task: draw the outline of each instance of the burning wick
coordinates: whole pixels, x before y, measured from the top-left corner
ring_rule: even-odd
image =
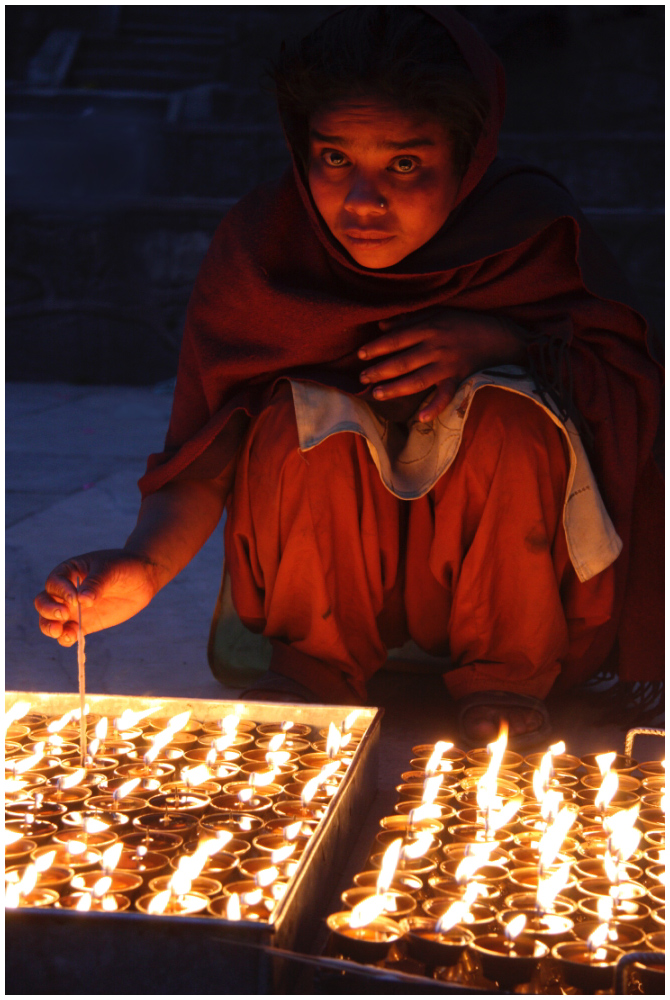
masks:
[[[504,933],[504,940],[509,953],[514,952],[514,943],[525,927],[526,923],[526,915],[522,913],[515,917],[505,926]]]
[[[590,961],[603,961],[607,959],[607,950],[601,946],[607,941],[609,930],[608,923],[602,923],[594,930],[587,940],[587,950],[589,955]]]

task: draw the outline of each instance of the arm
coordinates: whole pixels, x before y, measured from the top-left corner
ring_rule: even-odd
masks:
[[[220,520],[228,490],[228,476],[215,479],[175,481],[145,498],[140,508],[137,524],[123,548],[93,552],[72,558],[57,566],[48,577],[44,590],[34,599],[41,631],[67,647],[76,640],[77,606],[76,580],[81,579],[80,596],[84,632],[89,633],[118,624],[132,617],[148,605],[158,591],[181,571],[206,542]]]

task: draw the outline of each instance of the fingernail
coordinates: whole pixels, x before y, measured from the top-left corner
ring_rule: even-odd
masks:
[[[80,599],[91,601],[95,600],[95,593],[89,590],[80,592]]]
[[[54,613],[54,617],[59,620],[62,620],[64,617],[63,611],[57,609]]]
[[[360,381],[363,383],[369,383],[371,380],[369,375],[363,372],[360,376]]]
[[[363,349],[359,349],[358,354],[359,358],[364,359],[367,357],[367,352]]]
[[[375,389],[373,392],[373,396],[378,399],[384,398],[384,394],[383,390],[379,389]]]

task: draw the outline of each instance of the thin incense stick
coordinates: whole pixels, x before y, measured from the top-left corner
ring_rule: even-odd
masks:
[[[80,701],[80,740],[81,766],[85,767],[86,747],[85,702],[85,642],[82,624],[81,606],[79,598],[79,590],[80,584],[79,577],[77,577],[77,592],[78,626],[77,633],[78,643],[77,650],[78,672],[78,678]]]

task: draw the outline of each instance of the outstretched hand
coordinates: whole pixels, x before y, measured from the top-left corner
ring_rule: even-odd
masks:
[[[77,578],[80,582],[79,597],[82,614],[82,628],[86,634],[104,629],[128,620],[148,605],[156,592],[152,564],[144,557],[121,549],[92,552],[72,558],[60,564],[49,574],[44,589],[35,599],[34,604],[39,616],[39,627],[44,635],[54,638],[63,646],[70,646],[76,641],[78,616],[77,597]]]
[[[419,412],[418,419],[426,423],[438,416],[452,400],[459,385],[472,374],[485,368],[505,364],[523,363],[525,355],[524,347],[507,322],[488,314],[444,307],[437,307],[379,322],[384,335],[361,347],[357,355],[364,360],[384,358],[382,362],[367,368],[360,375],[361,383],[374,385],[373,397],[384,400],[415,394],[435,386],[434,392]]]

